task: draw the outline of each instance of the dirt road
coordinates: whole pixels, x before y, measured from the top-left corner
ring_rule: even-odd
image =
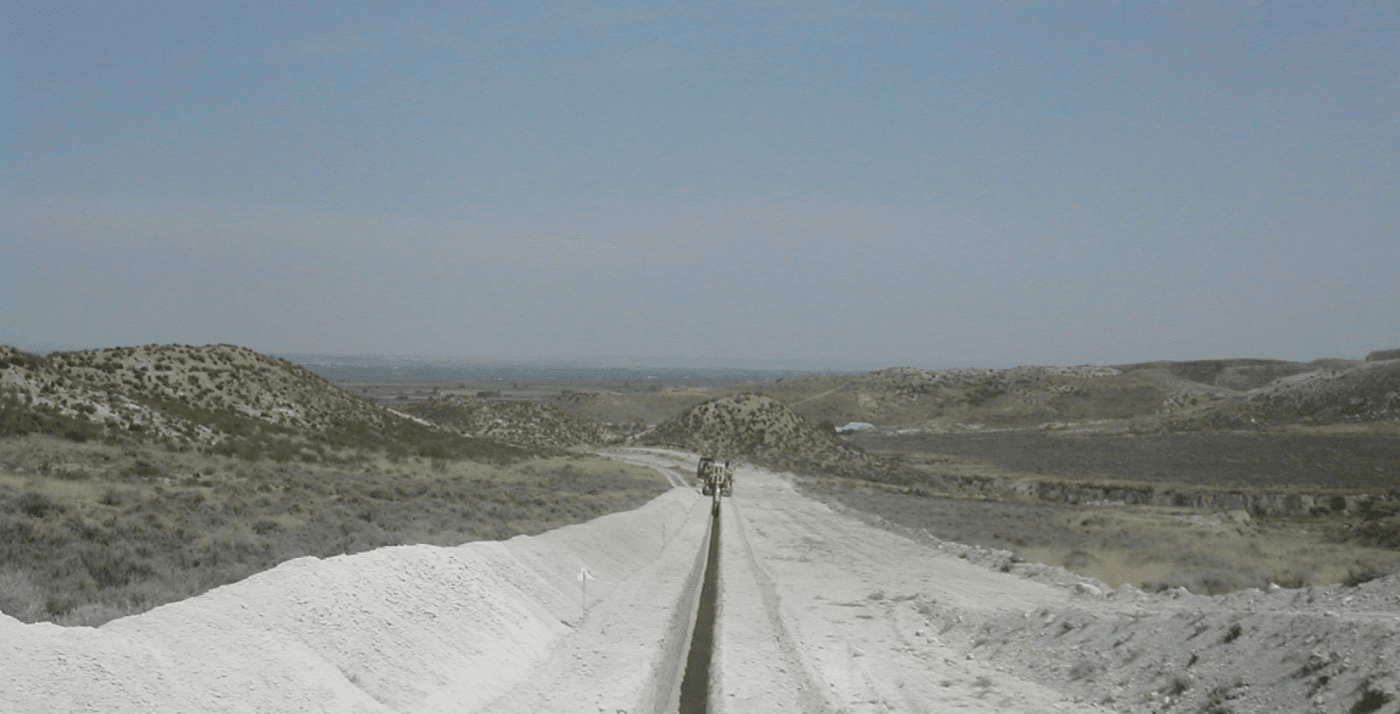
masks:
[[[956,557],[837,513],[796,493],[782,478],[761,469],[743,466],[736,471],[736,495],[723,503],[721,514],[720,595],[710,704],[715,712],[915,712],[936,711],[999,712],[1094,711],[1062,694],[997,670],[940,643],[930,615],[938,605],[965,610],[1015,610],[1062,605],[1072,597],[1065,589],[988,571]],[[694,456],[653,450],[627,454],[627,461],[676,470],[693,469]]]
[[[1057,568],[1011,561],[1009,555],[891,530],[800,495],[785,476],[741,465],[733,498],[725,499],[717,522],[694,487],[678,487],[641,508],[535,536],[449,547],[405,546],[328,559],[302,558],[197,597],[93,628],[28,624],[0,615],[0,712],[332,712],[649,713],[675,710],[712,529],[718,524],[717,610],[707,692],[711,712],[1149,712],[1394,714],[1400,710],[1400,577],[1355,586],[1248,592],[1212,598],[1181,592],[1150,595],[1126,586],[1115,591]],[[677,484],[693,477],[697,455],[653,449],[619,449],[612,457],[652,467]]]
[[[1400,711],[1400,577],[1392,576],[1353,587],[1253,590],[1213,598],[1177,590],[1155,596],[1128,586],[1117,589],[1059,568],[1015,561],[1009,553],[943,542],[924,534],[897,533],[798,494],[788,476],[740,466],[734,495],[721,510],[720,597],[711,703],[712,712],[1099,712],[1332,712],[1393,714]],[[628,460],[681,472],[694,466],[694,455],[654,450],[629,453]]]

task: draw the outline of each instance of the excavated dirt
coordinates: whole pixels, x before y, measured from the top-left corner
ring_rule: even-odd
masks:
[[[1400,653],[1400,577],[1363,584],[1206,597],[1179,591],[1156,595],[1086,579],[1059,568],[1014,562],[1009,553],[947,543],[802,497],[785,476],[742,465],[720,513],[719,603],[710,691],[713,712],[1293,712],[1396,713]],[[63,628],[0,617],[0,712],[642,712],[663,711],[674,701],[709,530],[708,500],[684,486],[638,509],[536,536],[447,548],[411,545],[322,560],[303,558],[196,598],[92,628]],[[657,469],[679,483],[694,469],[696,455],[657,449],[625,449],[612,456]]]

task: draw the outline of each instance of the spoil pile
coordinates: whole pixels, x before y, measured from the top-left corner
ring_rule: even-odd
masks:
[[[675,540],[699,541],[705,520],[690,516],[699,497],[687,490],[673,490],[644,507],[536,536],[446,548],[423,545],[391,547],[351,556],[301,558],[203,595],[94,628],[22,623],[0,614],[0,661],[6,684],[0,688],[0,712],[241,712],[296,711],[339,713],[479,711],[529,679],[575,633],[589,629],[613,599],[625,600],[658,560],[658,548],[639,548],[668,530]],[[646,607],[623,603],[624,617],[651,633],[660,632],[673,616],[665,601]],[[595,578],[587,592],[590,616],[580,624],[581,599],[575,575],[584,564]],[[653,661],[654,642],[638,636],[631,648],[644,664]],[[694,549],[683,546],[666,558],[689,568]],[[683,578],[672,577],[674,587],[658,596],[674,603]],[[647,672],[637,671],[631,687],[644,683]]]

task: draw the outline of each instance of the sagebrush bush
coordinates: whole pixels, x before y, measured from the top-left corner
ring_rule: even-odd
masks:
[[[23,491],[9,490],[0,481],[0,573],[14,573],[0,609],[32,619],[93,626],[109,618],[142,611],[234,581],[296,557],[350,554],[389,545],[424,543],[446,545],[539,532],[641,504],[668,489],[664,480],[640,469],[629,472],[610,461],[534,461],[512,469],[446,461],[439,470],[411,459],[399,467],[380,460],[361,460],[354,468],[296,462],[244,461],[209,455],[162,453],[137,447],[85,446],[92,484],[56,489],[75,446],[56,446],[62,442],[35,442],[58,452],[12,446],[0,463],[22,463],[32,474],[42,462],[56,464],[47,475],[35,476]]]
[[[45,596],[43,589],[36,585],[27,570],[9,567],[0,569],[0,611],[25,623],[32,623],[44,619],[48,614],[44,609],[42,604]]]
[[[48,405],[30,405],[14,388],[0,387],[0,437],[17,436],[28,434],[50,434],[80,443],[103,436],[103,429],[86,418],[64,415],[56,408]]]
[[[1353,539],[1364,544],[1393,549],[1400,549],[1400,517],[1392,517],[1360,524],[1353,531]]]

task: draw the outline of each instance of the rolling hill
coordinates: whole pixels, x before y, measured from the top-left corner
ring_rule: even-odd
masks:
[[[1168,422],[1175,428],[1232,428],[1255,425],[1300,423],[1305,424],[1364,423],[1400,421],[1400,359],[1364,362],[1351,366],[1318,369],[1282,377],[1245,393],[1234,395],[1215,404],[1181,414]]]
[[[1400,360],[1369,360],[1320,359],[1305,363],[1279,360],[1229,359],[1182,362],[1163,361],[1113,366],[1039,367],[931,370],[897,367],[856,375],[815,375],[742,385],[744,390],[764,394],[785,403],[792,411],[826,427],[864,421],[886,429],[914,429],[927,432],[952,432],[993,428],[1077,428],[1120,429],[1126,425],[1135,430],[1234,428],[1259,423],[1385,422],[1400,419]]]
[[[560,447],[609,444],[620,441],[621,435],[593,421],[565,413],[550,404],[520,401],[496,401],[460,395],[419,402],[403,407],[404,412],[462,432],[469,435],[493,438],[517,444],[545,447]]]
[[[798,470],[856,477],[879,481],[902,481],[901,471],[888,461],[867,454],[860,448],[843,442],[829,429],[811,422],[772,397],[753,393],[741,393],[716,398],[693,407],[634,439],[642,444],[672,446],[724,460],[745,461],[780,470]]]
[[[367,449],[392,453],[508,460],[529,455],[533,450],[495,439],[468,436],[452,429],[382,407],[347,392],[299,365],[237,346],[150,345],[54,353],[44,358],[0,345],[1,433],[46,432],[80,441],[90,438],[143,443],[158,443],[175,448],[313,462],[329,458],[336,449]]]

